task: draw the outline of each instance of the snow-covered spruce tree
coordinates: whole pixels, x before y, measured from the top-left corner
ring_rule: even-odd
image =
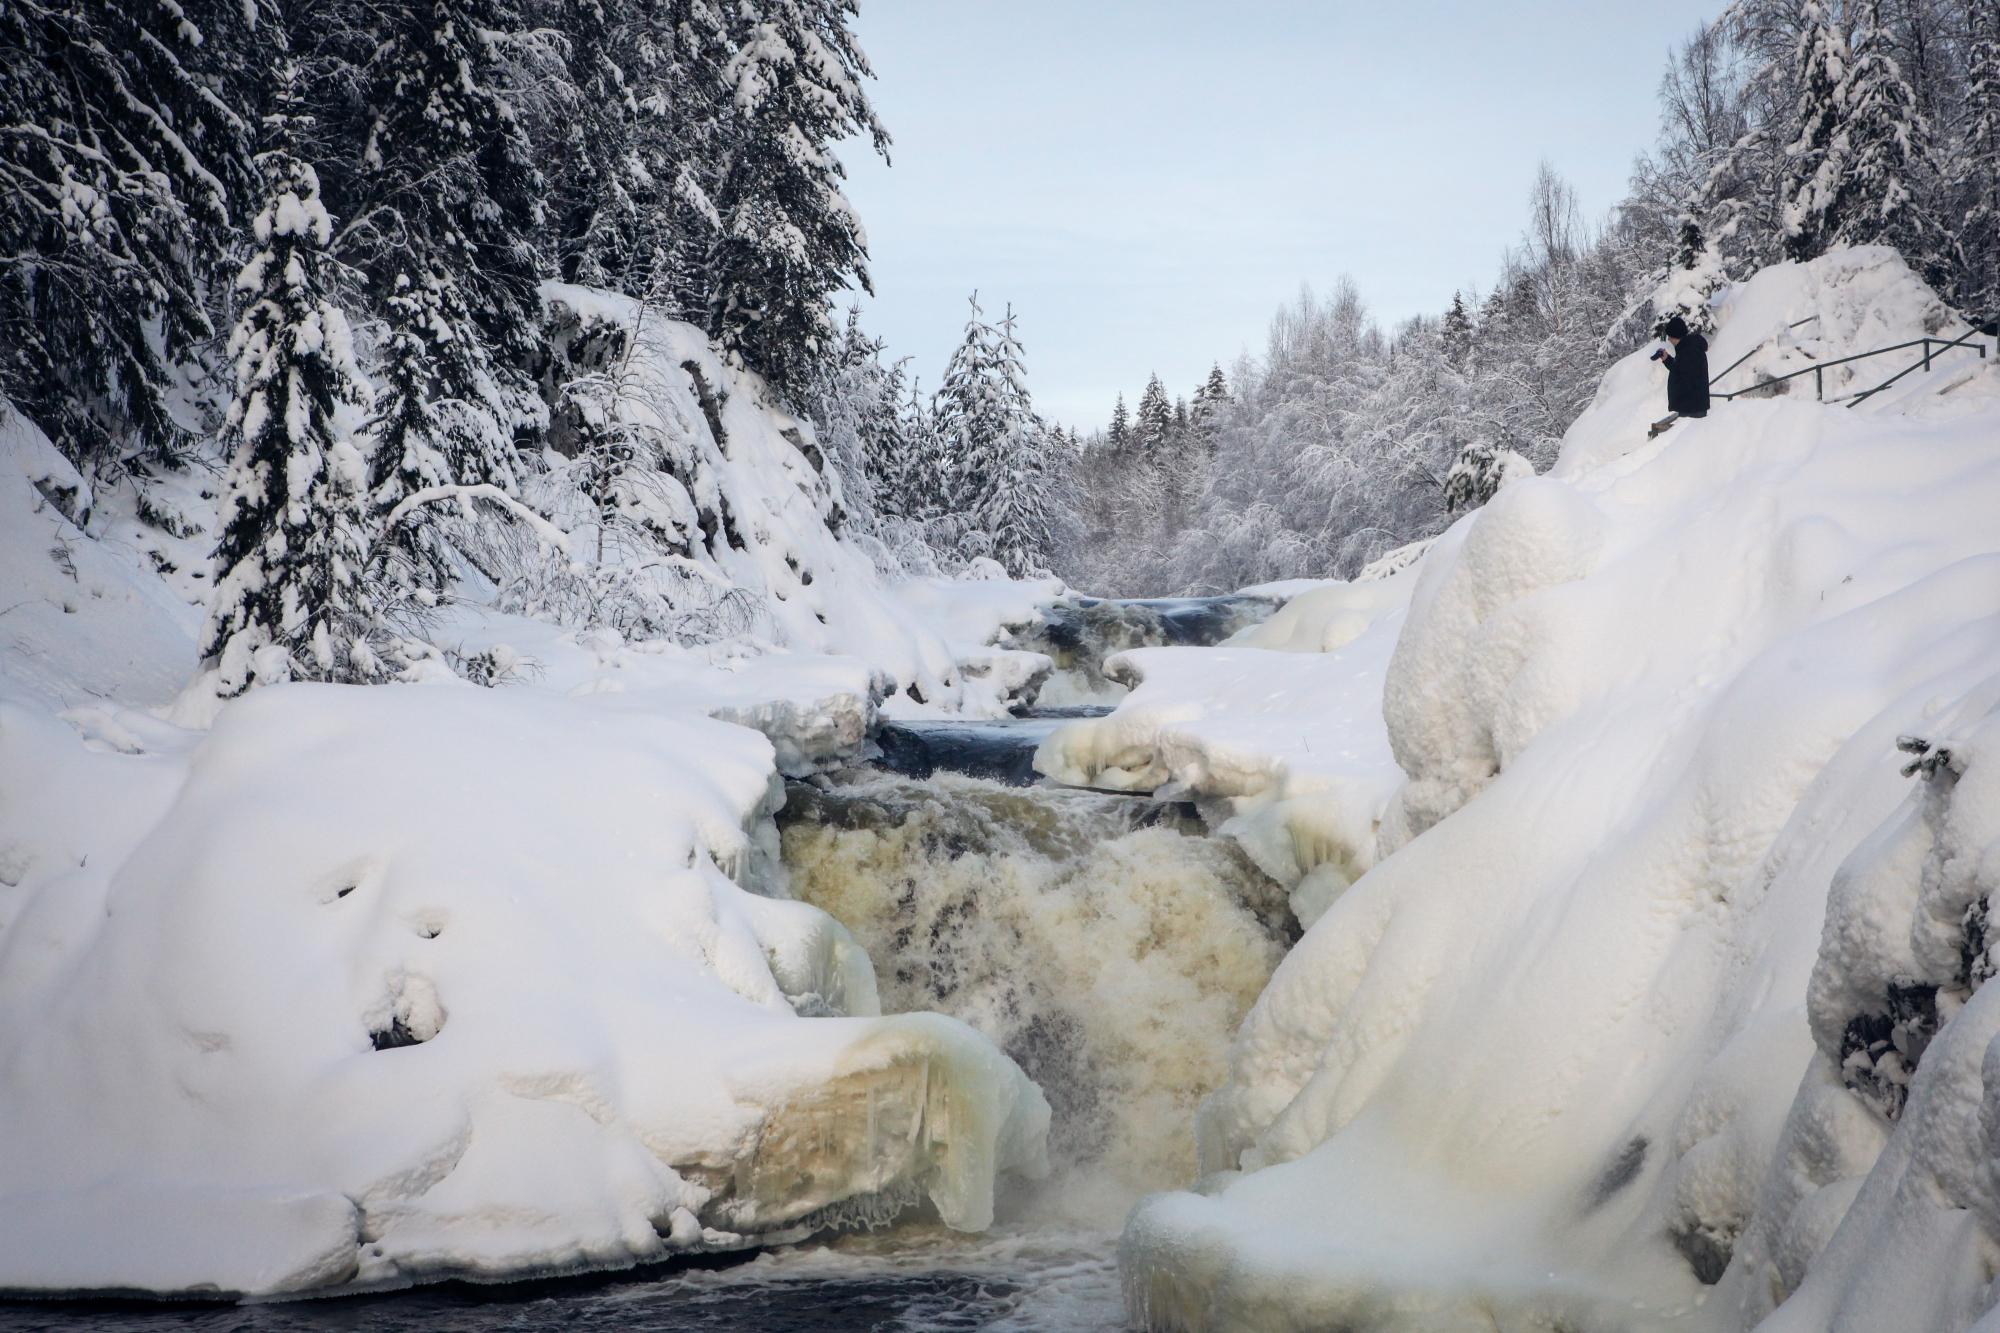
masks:
[[[444,459],[450,482],[494,484],[511,491],[517,482],[514,432],[541,420],[541,397],[524,369],[542,341],[533,239],[542,214],[542,182],[521,123],[500,88],[500,42],[519,22],[506,0],[389,0],[374,9],[382,26],[366,76],[367,124],[340,248],[364,269],[402,357],[427,359],[433,394],[449,403],[431,417],[439,433],[429,442]],[[396,406],[392,418],[412,419]]]
[[[1939,173],[1930,124],[1917,105],[1917,96],[1893,55],[1893,35],[1884,17],[1882,0],[1873,0],[1856,32],[1851,63],[1839,92],[1842,121],[1828,160],[1838,167],[1832,204],[1824,210],[1827,239],[1833,243],[1894,245],[1925,280],[1942,287],[1954,268],[1953,240],[1925,202],[1937,196]]]
[[[1662,275],[1650,302],[1656,322],[1661,323],[1678,315],[1695,331],[1707,334],[1714,332],[1714,318],[1709,299],[1729,281],[1719,249],[1705,236],[1698,222],[1693,217],[1683,217],[1677,231],[1673,257]]]
[[[237,281],[246,303],[228,344],[237,388],[226,419],[234,447],[223,496],[212,600],[203,636],[203,659],[218,697],[234,697],[256,684],[294,678],[355,681],[375,678],[385,667],[369,640],[379,632],[379,619],[364,576],[369,540],[366,458],[342,420],[343,409],[362,410],[370,395],[353,356],[348,320],[326,294],[322,271],[332,231],[313,167],[296,153],[301,124],[294,66],[286,60],[275,73],[278,90],[257,160],[264,183],[264,203],[251,228],[256,248]]]
[[[858,304],[851,307],[833,355],[818,367],[804,396],[804,409],[815,425],[819,445],[833,463],[841,485],[841,503],[844,522],[870,532],[878,515],[901,516],[899,491],[906,485],[909,466],[905,453],[901,418],[902,366],[884,367],[879,358],[884,346],[860,328]]]
[[[1954,292],[1962,309],[1981,318],[2000,317],[2000,6],[1974,0],[1968,5],[1962,132],[1950,156],[1951,170],[1947,195],[1959,223],[1958,239],[1964,266]]]
[[[901,516],[920,523],[929,523],[947,512],[950,462],[940,435],[931,399],[923,393],[921,382],[912,377],[898,414],[905,461],[894,507]]]
[[[1197,428],[1207,430],[1216,414],[1232,400],[1228,382],[1218,363],[1213,364],[1208,376],[1197,390],[1194,398],[1193,419]]]
[[[864,231],[839,186],[845,174],[833,146],[850,135],[866,133],[885,157],[889,142],[860,85],[871,72],[848,24],[857,12],[857,0],[770,0],[733,7],[733,53],[722,72],[736,112],[727,144],[728,162],[713,193],[722,228],[706,263],[709,332],[735,360],[762,374],[783,394],[798,392],[832,339],[826,306],[830,293],[849,283],[869,292]]]
[[[1106,436],[1106,444],[1112,450],[1122,452],[1131,446],[1131,428],[1130,415],[1121,390],[1116,399]]]
[[[1172,426],[1172,408],[1158,374],[1153,373],[1141,395],[1133,427],[1134,447],[1142,457],[1154,458],[1163,453],[1167,445]]]
[[[1849,43],[1822,0],[1803,0],[1794,61],[1798,91],[1792,124],[1795,132],[1786,149],[1785,204],[1781,225],[1786,258],[1805,261],[1821,255],[1842,228],[1842,176],[1846,168],[1847,142],[1843,133],[1843,91],[1852,62]]]
[[[989,556],[1018,576],[1040,567],[1048,550],[1051,524],[1046,429],[1033,413],[1011,309],[997,326],[985,321],[975,295],[964,337],[947,366],[933,405],[936,432],[948,461],[948,509],[961,530],[957,551],[962,557]]]
[[[1734,0],[1720,18],[1683,47],[1663,86],[1663,134],[1657,155],[1664,168],[1664,194],[1653,203],[1663,223],[1692,211],[1733,270],[1750,271],[1783,258],[1784,218],[1794,165],[1785,151],[1797,136],[1794,120],[1799,104],[1800,0]]]
[[[252,39],[244,8],[229,0],[134,0],[11,0],[0,7],[0,389],[74,461],[87,464],[130,453],[169,461],[181,455],[191,440],[169,405],[183,372],[213,335],[205,290],[254,176],[250,122],[222,94],[238,92],[233,73]]]
[[[672,317],[700,323],[706,318],[709,292],[702,266],[721,226],[711,192],[733,125],[734,110],[720,73],[729,52],[726,7],[690,0],[649,0],[645,3],[610,5],[601,0],[561,0],[551,6],[548,21],[562,31],[564,89],[538,128],[551,180],[550,242],[558,272],[567,280],[610,288],[646,300]]]
[[[369,428],[369,504],[372,521],[382,529],[371,557],[371,573],[396,595],[420,606],[434,605],[450,580],[451,558],[436,508],[419,505],[390,524],[390,516],[404,499],[426,489],[450,483],[453,473],[438,444],[460,433],[447,427],[436,404],[438,352],[434,341],[458,326],[448,298],[452,292],[434,282],[414,283],[405,274],[385,302],[386,335],[378,351],[376,411]],[[444,410],[464,413],[466,408],[453,402]]]

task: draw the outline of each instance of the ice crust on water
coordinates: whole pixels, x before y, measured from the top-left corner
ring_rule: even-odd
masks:
[[[2000,1230],[1989,1166],[2000,1150],[1999,999],[1984,988],[1984,899],[2000,881],[1996,794],[1983,764],[2000,660],[2000,375],[1969,354],[1850,412],[1793,394],[1736,401],[1647,443],[1661,382],[1642,354],[1613,369],[1550,476],[1513,483],[1423,554],[1390,650],[1338,631],[1325,658],[1373,676],[1348,688],[1378,700],[1395,781],[1326,794],[1326,827],[1374,830],[1353,857],[1363,869],[1284,960],[1235,1039],[1229,1082],[1202,1110],[1203,1187],[1142,1204],[1124,1236],[1131,1311],[1150,1328],[1812,1328],[1965,1328],[1991,1305]],[[1069,779],[1109,770],[1182,784],[1276,810],[1306,747],[1283,738],[1347,696],[1288,699],[1232,646],[1183,669],[1159,649],[1130,655],[1141,686],[1120,712],[1051,737],[1045,768]],[[1768,270],[1719,299],[1716,366],[1758,347],[1741,376],[1959,328],[1889,250],[1858,250]],[[1905,735],[1929,741],[1930,769],[1903,777]],[[1906,363],[1888,357],[1828,390],[1864,388]]]

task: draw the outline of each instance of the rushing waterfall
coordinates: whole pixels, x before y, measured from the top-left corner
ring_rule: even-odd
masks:
[[[1221,1079],[1230,1038],[1289,943],[1291,926],[1284,895],[1233,844],[1209,837],[1188,807],[1054,787],[1019,788],[943,771],[924,780],[864,772],[792,785],[780,822],[792,893],[841,919],[875,959],[884,1011],[938,1010],[962,1019],[999,1042],[1043,1088],[1056,1112],[1051,1149],[1058,1163],[1056,1198],[1040,1200],[1067,1217],[1113,1226],[1138,1193],[1191,1181],[1195,1106]]]

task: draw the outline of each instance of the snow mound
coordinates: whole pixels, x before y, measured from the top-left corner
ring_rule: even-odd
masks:
[[[2000,656],[2000,375],[1989,368],[1853,412],[1790,395],[1734,401],[1647,442],[1662,380],[1642,353],[1616,366],[1550,476],[1511,484],[1424,554],[1393,651],[1361,652],[1373,629],[1326,656],[1372,676],[1401,783],[1384,809],[1366,873],[1333,900],[1282,964],[1236,1038],[1229,1083],[1203,1107],[1201,1192],[1158,1196],[1134,1213],[1123,1252],[1132,1312],[1153,1328],[1745,1327],[1799,1289],[1798,1327],[1950,1327],[1979,1306],[1996,1244],[1987,1226],[1994,1115],[1979,1099],[1987,1001],[1975,996],[1924,1055],[1894,1133],[1882,1110],[1922,1037],[1924,986],[1942,1015],[1989,871],[1992,804],[1913,815],[1897,738],[1916,734],[1976,763],[1980,740],[1958,720]],[[1816,353],[1923,334],[1936,300],[1886,251],[1855,251],[1768,271],[1719,303],[1718,368],[1777,316],[1816,313],[1834,331]],[[1194,731],[1270,688],[1267,677],[1214,675],[1211,699],[1156,731]],[[1342,695],[1289,699],[1297,734],[1369,690],[1359,679]],[[1855,1294],[1875,1272],[1926,1288],[1923,1303],[1889,1310],[1887,1290]]]
[[[689,1250],[739,1246],[889,1214],[925,1198],[952,1227],[985,1227],[998,1174],[1043,1171],[1048,1104],[1012,1063],[966,1026],[932,1014],[879,1018],[870,962],[845,930],[815,907],[747,892],[729,877],[755,868],[780,794],[762,736],[707,718],[458,685],[355,688],[291,684],[228,705],[205,735],[108,707],[73,714],[74,728],[31,708],[0,704],[0,1080],[6,1090],[7,1153],[0,1155],[0,1290],[257,1293],[383,1286],[452,1275],[492,1278],[634,1264]]]
[[[1169,790],[1196,798],[1222,834],[1238,842],[1265,873],[1291,890],[1294,914],[1306,924],[1373,862],[1378,821],[1401,780],[1382,721],[1381,684],[1385,663],[1397,639],[1414,576],[1407,573],[1368,583],[1325,582],[1299,594],[1264,622],[1244,628],[1217,648],[1151,647],[1117,653],[1104,664],[1111,679],[1132,684],[1132,692],[1107,717],[1075,721],[1056,730],[1037,750],[1036,769],[1061,783],[1121,791]]]

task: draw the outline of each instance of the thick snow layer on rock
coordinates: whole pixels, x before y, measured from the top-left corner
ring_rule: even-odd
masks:
[[[845,1214],[865,1218],[926,1196],[952,1226],[985,1226],[998,1173],[1042,1170],[1046,1101],[987,1040],[935,1014],[879,1019],[870,962],[846,931],[814,907],[745,892],[727,873],[748,863],[775,795],[769,746],[753,731],[712,721],[518,691],[442,686],[277,686],[226,707],[208,734],[183,733],[141,714],[93,709],[67,725],[24,706],[0,706],[0,1054],[8,1149],[0,1158],[0,1289],[270,1292],[625,1265],[695,1248],[739,1245]]]
[[[1987,1304],[1995,1253],[1989,1176],[2000,1103],[1981,1091],[1985,1053],[2000,1017],[1983,991],[1953,1011],[1975,904],[1991,889],[1992,813],[1965,704],[2000,660],[2000,373],[1968,369],[1850,411],[1797,396],[1733,401],[1648,443],[1663,383],[1643,353],[1615,367],[1551,476],[1512,484],[1426,551],[1394,650],[1376,655],[1387,743],[1406,778],[1382,813],[1372,868],[1333,902],[1281,966],[1237,1036],[1230,1082],[1203,1109],[1204,1188],[1143,1204],[1128,1228],[1124,1260],[1134,1313],[1156,1328],[1748,1327],[1777,1304],[1780,1327],[1960,1327]],[[1925,333],[1940,308],[1891,253],[1858,251],[1770,270],[1719,303],[1718,369],[1778,323],[1818,314],[1821,358]],[[1962,794],[1913,796],[1896,742],[1908,734],[1951,752],[1922,783]],[[1161,733],[1247,701],[1217,675],[1214,696]],[[1087,748],[1136,772],[1158,746],[1138,736],[1127,755]],[[1328,657],[1353,658],[1372,629]]]
[[[1401,626],[1412,575],[1365,584],[1330,583],[1301,594],[1263,623],[1247,628],[1218,648],[1141,648],[1113,656],[1106,665],[1113,678],[1132,683],[1132,691],[1108,717],[1073,721],[1053,733],[1037,751],[1036,768],[1061,783],[1115,790],[1173,789],[1197,797],[1267,873],[1292,890],[1294,911],[1306,923],[1374,861],[1377,823],[1401,779],[1382,721],[1381,694],[1384,668]]]

